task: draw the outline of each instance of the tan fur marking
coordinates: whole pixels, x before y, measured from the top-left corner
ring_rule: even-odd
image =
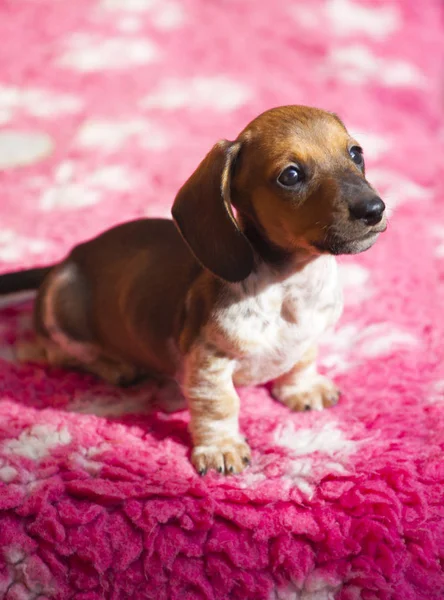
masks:
[[[191,415],[190,430],[194,445],[192,460],[197,470],[202,473],[211,468],[228,473],[237,473],[247,466],[250,458],[250,451],[239,431],[238,420],[240,402],[232,381],[233,362],[219,352],[215,354],[214,347],[202,340],[196,342],[186,359],[185,368],[184,388]]]
[[[273,395],[292,410],[296,411],[311,410],[309,409],[319,410],[333,406],[337,403],[340,393],[337,387],[327,378],[317,373],[316,368],[316,362],[317,351],[316,347],[312,347],[307,351],[302,360],[295,365],[290,371],[276,380],[273,387]]]

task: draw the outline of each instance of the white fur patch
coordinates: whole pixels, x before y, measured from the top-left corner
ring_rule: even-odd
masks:
[[[238,349],[235,357],[234,380],[237,385],[247,385],[264,383],[272,380],[289,371],[318,340],[327,329],[335,324],[341,313],[342,307],[342,298],[338,277],[336,260],[330,256],[322,256],[308,265],[300,271],[282,282],[267,281],[267,272],[261,272],[251,275],[244,283],[232,285],[232,296],[227,306],[219,308],[216,316],[220,337],[212,342],[233,355],[233,346]]]
[[[66,427],[58,429],[51,425],[38,424],[33,426],[26,430],[22,431],[18,439],[10,439],[5,442],[3,448],[6,453],[18,455],[35,460],[39,460],[49,454],[51,449],[60,445],[68,445],[71,441],[71,436]]]

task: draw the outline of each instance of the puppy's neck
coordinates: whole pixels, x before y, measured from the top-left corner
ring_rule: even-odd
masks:
[[[271,275],[272,273],[274,281],[282,281],[298,272],[322,255],[311,252],[304,248],[300,248],[292,251],[288,251],[275,245],[267,236],[261,227],[254,220],[244,215],[239,215],[239,220],[244,234],[250,242],[255,252],[255,272],[264,271]]]

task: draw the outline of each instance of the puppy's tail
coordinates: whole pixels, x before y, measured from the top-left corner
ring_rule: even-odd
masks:
[[[0,275],[0,296],[25,291],[29,291],[38,289],[43,280],[53,267],[49,266],[47,267],[35,268],[31,269],[8,273]]]

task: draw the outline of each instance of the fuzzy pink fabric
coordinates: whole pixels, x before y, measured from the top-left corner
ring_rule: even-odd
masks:
[[[75,244],[120,221],[143,215],[168,215],[175,192],[218,138],[233,138],[248,121],[264,109],[284,103],[312,104],[338,112],[366,149],[369,177],[390,205],[390,228],[372,250],[358,257],[340,259],[347,306],[339,327],[323,349],[322,369],[336,378],[344,393],[338,406],[322,413],[294,414],[272,400],[266,388],[241,389],[241,425],[253,449],[253,464],[243,475],[225,478],[212,474],[200,479],[191,468],[187,411],[167,414],[157,407],[163,398],[150,386],[123,393],[84,375],[15,364],[12,344],[29,335],[30,303],[4,307],[0,314],[0,598],[7,600],[47,599],[264,600],[438,600],[444,598],[444,358],[444,212],[441,189],[443,124],[442,79],[444,21],[440,1],[302,0],[21,0],[4,0],[0,7],[0,224],[0,267],[2,271],[58,260]]]

